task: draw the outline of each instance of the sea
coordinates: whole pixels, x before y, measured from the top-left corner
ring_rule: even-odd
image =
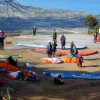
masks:
[[[100,10],[99,12],[100,6],[100,0],[15,0],[17,1],[21,4],[23,5],[35,7],[45,8],[52,9],[68,10],[76,11],[89,13],[92,14],[100,15]]]

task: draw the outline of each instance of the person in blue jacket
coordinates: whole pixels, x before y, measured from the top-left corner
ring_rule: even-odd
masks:
[[[48,57],[49,58],[53,57],[52,56],[52,47],[50,39],[46,45],[46,49]]]

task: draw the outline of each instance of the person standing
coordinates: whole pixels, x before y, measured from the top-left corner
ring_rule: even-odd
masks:
[[[5,40],[4,32],[0,30],[0,49],[3,50],[4,50],[4,38]]]
[[[51,41],[52,49],[52,56],[55,57],[56,47],[57,45],[55,41],[53,41],[55,40]]]
[[[46,45],[46,50],[48,58],[51,58],[52,56],[52,47],[50,39]]]
[[[97,39],[97,35],[98,35],[96,31],[94,34],[94,43],[96,43]]]
[[[64,34],[63,34],[60,39],[61,43],[61,46],[62,50],[65,49],[66,38],[65,38]]]
[[[54,28],[53,35],[53,42],[54,40],[57,44],[57,33],[55,29]]]
[[[74,41],[69,42],[71,43],[70,52],[73,56],[74,55],[78,54],[78,51],[74,43],[72,42]]]
[[[34,25],[33,28],[33,33],[34,37],[36,35],[36,31],[37,29]]]

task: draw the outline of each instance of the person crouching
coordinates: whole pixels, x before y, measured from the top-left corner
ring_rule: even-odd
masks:
[[[77,65],[78,67],[82,67],[83,59],[84,58],[80,55],[77,55]]]

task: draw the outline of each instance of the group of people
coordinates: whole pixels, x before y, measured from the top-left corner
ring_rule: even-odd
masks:
[[[51,58],[52,56],[55,57],[56,47],[57,45],[55,41],[54,40],[50,41],[50,39],[46,45],[47,48],[46,49],[48,57]]]
[[[74,55],[78,54],[78,51],[74,43],[73,42],[72,40],[70,43],[71,45],[70,49],[70,53]],[[61,47],[63,51],[65,48],[66,42],[66,38],[63,33],[60,39],[61,43]],[[54,28],[53,36],[53,40],[56,45],[55,44],[55,48],[56,50],[57,42],[57,33],[55,29]]]
[[[83,57],[80,55],[78,55],[78,51],[76,46],[73,42],[72,40],[70,43],[70,54],[71,54],[75,57],[77,58],[77,65],[78,67],[82,67]],[[47,51],[48,58],[55,57],[56,47],[57,46],[56,39],[53,38],[53,41],[51,41],[49,40],[46,46],[48,48],[46,49]],[[66,46],[62,45],[62,48],[65,49],[65,47]],[[65,37],[64,36],[63,34],[61,38]]]
[[[46,45],[46,49],[48,57],[51,58],[52,56],[55,57],[56,48],[57,44],[57,33],[55,29],[53,33],[53,38],[51,42],[50,39]]]
[[[47,44],[46,45],[46,46],[48,57],[53,57],[51,56],[55,57],[56,48],[57,44],[57,33],[55,29],[52,35],[53,37],[52,41],[49,40]],[[74,41],[69,42],[71,43],[70,53],[74,55],[78,53],[77,49],[74,43],[72,42]],[[65,34],[63,34],[60,39],[61,43],[61,47],[63,51],[65,48],[66,41],[66,37],[63,35]]]
[[[53,36],[53,40],[51,41],[49,40],[46,46],[47,48],[46,47],[48,58],[55,57],[56,48],[57,44],[57,33],[54,29]],[[77,60],[77,65],[78,67],[82,67],[83,57],[80,55],[78,55],[78,51],[76,46],[73,42],[72,40],[70,43],[70,54],[73,54],[71,55],[76,56]],[[61,47],[63,51],[65,49],[66,39],[64,35],[65,34],[63,34],[60,39],[61,43]]]
[[[61,43],[61,47],[63,51],[64,48],[65,50],[66,38],[64,35],[65,34],[63,34],[60,39]],[[54,30],[54,31],[52,35],[53,37],[53,42],[54,40],[57,44],[57,33],[55,29]]]

